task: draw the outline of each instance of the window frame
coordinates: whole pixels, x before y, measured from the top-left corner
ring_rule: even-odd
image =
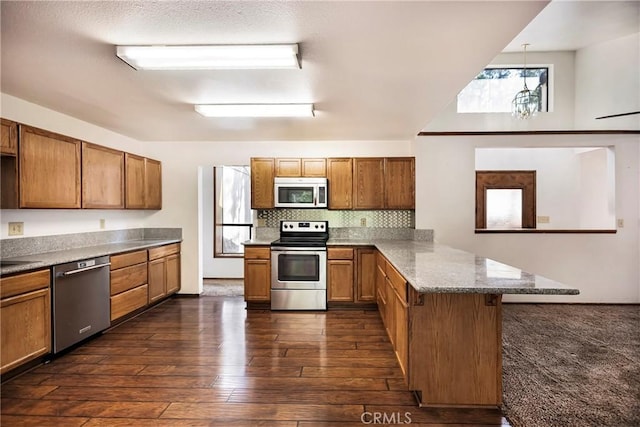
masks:
[[[522,189],[522,229],[536,229],[536,170],[476,170],[476,204],[475,227],[478,230],[489,230],[504,231],[501,229],[487,229],[486,224],[486,189]]]
[[[246,165],[222,165],[213,167],[213,246],[213,258],[240,258],[240,259],[244,258],[244,253],[227,253],[220,251],[223,246],[222,241],[222,228],[226,226],[245,226],[249,228],[249,239],[252,239],[253,229],[253,223],[234,223],[230,224],[219,221],[221,214],[217,202],[217,181],[216,179],[217,173],[216,169],[220,167],[231,166],[238,166],[247,167],[250,174],[250,166]]]
[[[548,113],[554,111],[554,99],[553,95],[554,79],[553,77],[554,73],[554,64],[527,64],[527,69],[547,69],[546,96],[546,110],[539,111],[538,113]],[[490,64],[483,68],[483,70],[479,73],[456,95],[456,114],[511,114],[511,112],[460,112],[458,109],[459,101],[458,101],[460,93],[483,71],[489,69],[522,70],[524,68],[524,64]],[[530,91],[536,89],[529,87]]]

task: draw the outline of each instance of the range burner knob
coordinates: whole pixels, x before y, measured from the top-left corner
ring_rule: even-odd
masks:
[[[320,227],[316,224],[315,227],[317,229]]]
[[[324,224],[321,224],[320,227],[322,230],[324,228]]]

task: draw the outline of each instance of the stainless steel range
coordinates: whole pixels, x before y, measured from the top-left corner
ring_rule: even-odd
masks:
[[[271,243],[271,310],[326,310],[327,304],[327,284],[326,275],[327,253],[326,243],[329,236],[328,221],[280,221],[280,239]]]

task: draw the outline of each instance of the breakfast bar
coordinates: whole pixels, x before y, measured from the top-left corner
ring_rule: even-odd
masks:
[[[421,406],[453,407],[499,407],[502,400],[502,294],[559,294],[574,295],[580,293],[577,289],[487,258],[432,242],[388,240],[374,242],[378,251],[377,278],[378,306],[402,368],[408,388],[414,392]]]

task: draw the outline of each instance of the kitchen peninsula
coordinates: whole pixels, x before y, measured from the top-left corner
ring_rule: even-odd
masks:
[[[448,407],[500,407],[502,400],[502,294],[556,294],[575,295],[579,293],[577,289],[484,257],[429,241],[413,240],[384,240],[330,239],[327,243],[329,250],[333,247],[374,247],[376,252],[375,292],[378,309],[392,343],[408,389],[414,391],[421,406]],[[265,245],[264,241],[249,241],[245,245]]]

